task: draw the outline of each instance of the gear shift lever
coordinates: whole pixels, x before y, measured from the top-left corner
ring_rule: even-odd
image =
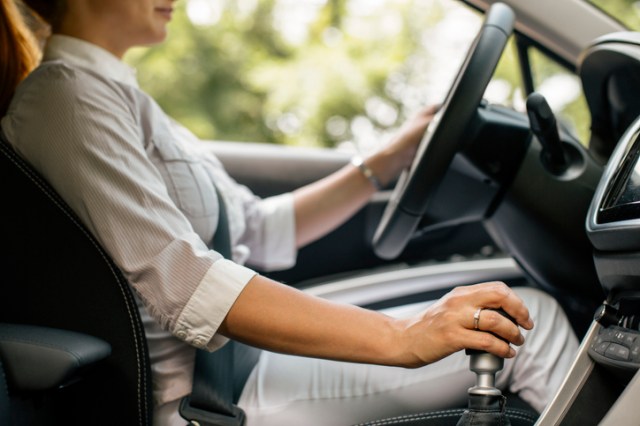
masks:
[[[502,369],[504,364],[504,359],[495,355],[483,351],[473,350],[466,350],[466,354],[470,356],[470,370],[476,374],[476,385],[468,389],[469,400],[468,407],[458,422],[456,426],[488,426],[493,425],[510,426],[510,422],[505,413],[505,409],[506,399],[498,388],[495,387],[495,374]],[[509,315],[500,309],[495,311],[510,319]]]
[[[467,355],[470,355],[470,370],[476,374],[476,385],[468,390],[469,395],[490,396],[494,395],[498,396],[502,395],[501,391],[495,387],[495,374],[502,369],[504,364],[504,359],[492,354],[482,351],[467,351]]]

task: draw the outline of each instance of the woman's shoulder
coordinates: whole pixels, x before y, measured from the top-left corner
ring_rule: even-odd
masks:
[[[132,88],[128,88],[109,78],[89,69],[78,67],[61,60],[45,61],[31,73],[17,88],[8,111],[8,116],[16,116],[36,113],[53,117],[66,116],[78,116],[93,110],[98,110],[131,114],[134,109],[132,106],[137,103],[137,95]]]
[[[58,93],[61,94],[72,95],[78,92],[92,92],[107,89],[111,91],[120,91],[119,85],[114,81],[92,70],[75,66],[62,60],[53,60],[41,63],[19,86],[16,92],[18,96],[20,91],[27,90],[37,90],[42,93],[52,90],[59,92],[62,88],[64,93]]]
[[[83,77],[85,73],[81,68],[73,66],[70,64],[62,60],[52,60],[48,61],[44,61],[36,68],[30,74],[25,81],[32,81],[47,78],[51,78],[57,80],[73,80]]]

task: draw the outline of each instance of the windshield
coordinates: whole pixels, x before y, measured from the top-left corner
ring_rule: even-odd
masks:
[[[640,1],[634,0],[586,0],[590,3],[601,9],[612,17],[620,22],[630,29],[636,31],[640,30]]]

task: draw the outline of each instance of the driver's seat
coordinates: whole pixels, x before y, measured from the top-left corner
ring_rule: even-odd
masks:
[[[57,389],[36,393],[22,393],[9,381],[12,424],[23,425],[31,424],[44,425],[54,424],[131,425],[149,426],[152,422],[151,376],[145,335],[134,298],[126,280],[100,246],[56,193],[30,166],[17,155],[0,131],[0,195],[3,201],[0,211],[0,265],[2,272],[2,284],[0,288],[0,323],[32,325],[72,331],[100,339],[109,345],[112,353],[78,381]]]

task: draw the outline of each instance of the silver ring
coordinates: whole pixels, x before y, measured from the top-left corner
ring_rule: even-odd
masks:
[[[473,317],[474,323],[474,328],[476,331],[479,330],[479,325],[480,315],[483,309],[486,309],[484,308],[478,308],[475,312]]]

